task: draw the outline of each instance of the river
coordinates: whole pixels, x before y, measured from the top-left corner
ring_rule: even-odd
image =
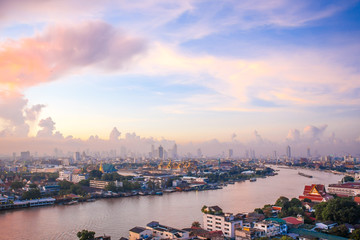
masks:
[[[123,237],[128,237],[128,230],[135,226],[144,226],[151,221],[155,220],[163,224],[178,228],[189,227],[194,220],[202,223],[201,206],[206,205],[218,205],[226,212],[238,213],[251,211],[266,204],[274,203],[279,196],[285,196],[289,198],[298,197],[302,192],[305,184],[318,183],[324,184],[337,183],[343,176],[324,172],[307,170],[299,170],[315,177],[309,178],[298,175],[298,170],[292,169],[274,168],[280,170],[276,176],[260,179],[255,182],[238,182],[218,190],[169,193],[162,196],[138,196],[126,198],[102,199],[95,202],[81,203],[77,205],[65,206],[56,206],[22,209],[0,212],[0,239],[77,239],[76,233],[83,229],[95,231],[97,236],[104,234],[110,235],[114,240]]]

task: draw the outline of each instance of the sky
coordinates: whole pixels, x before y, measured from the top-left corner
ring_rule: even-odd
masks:
[[[193,153],[200,147],[204,153],[215,154],[234,147],[236,154],[241,155],[248,149],[255,149],[259,154],[268,155],[276,151],[284,155],[289,144],[295,154],[302,155],[308,147],[320,154],[360,154],[360,1],[307,0],[299,2],[287,0],[271,0],[211,1],[193,0],[171,1],[159,0],[129,1],[65,0],[59,1],[41,0],[1,0],[0,5],[0,155],[29,150],[41,153],[51,153],[55,147],[68,151],[81,151],[87,148],[99,150],[116,149],[122,144],[137,152],[148,152],[150,144],[162,144],[169,149],[176,141],[180,151]]]

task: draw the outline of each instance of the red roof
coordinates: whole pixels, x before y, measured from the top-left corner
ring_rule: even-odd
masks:
[[[284,217],[286,218],[282,218],[285,222],[286,220],[286,223],[294,225],[298,225],[303,224],[303,222],[294,217]]]

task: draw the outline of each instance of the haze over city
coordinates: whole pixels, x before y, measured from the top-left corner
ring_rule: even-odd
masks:
[[[179,152],[195,154],[199,147],[204,154],[215,155],[233,148],[235,155],[242,156],[246,150],[252,149],[265,156],[274,153],[285,154],[286,146],[290,145],[294,156],[306,155],[309,147],[313,154],[359,154],[360,140],[360,74],[359,70],[360,36],[359,1],[303,1],[294,5],[292,1],[283,0],[265,1],[226,1],[222,2],[196,1],[99,1],[89,0],[69,1],[22,1],[0,1],[0,155],[10,155],[14,152],[27,151],[50,154],[57,148],[63,151],[107,151],[125,146],[133,152],[148,153],[152,144],[170,149],[177,142]]]

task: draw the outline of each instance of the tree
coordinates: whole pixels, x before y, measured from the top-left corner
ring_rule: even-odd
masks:
[[[196,228],[200,228],[201,226],[199,222],[198,221],[194,221],[191,226]]]
[[[41,194],[39,189],[30,189],[30,190],[23,193],[22,195],[22,199],[36,199],[41,198]]]
[[[101,179],[103,173],[101,171],[97,170],[93,170],[91,171],[90,171],[89,176],[91,179],[98,178],[96,179]]]
[[[79,181],[79,184],[82,186],[90,186],[90,180],[86,179],[88,180],[83,180]]]
[[[15,181],[11,183],[10,187],[15,190],[19,189],[23,187],[23,183],[18,181]]]
[[[349,233],[348,228],[343,224],[338,226],[331,228],[333,229],[330,229],[329,233],[334,235],[344,237],[348,237]]]
[[[70,188],[74,183],[64,180],[62,181],[61,181],[58,183],[60,187],[61,190],[66,190],[70,189]]]
[[[285,204],[289,202],[289,199],[283,196],[279,197],[281,198],[278,198],[275,204],[277,206],[283,207],[284,205]]]
[[[345,223],[356,224],[360,219],[360,208],[353,199],[349,198],[336,198],[324,203],[322,203],[315,205],[315,210],[316,218],[319,220],[332,221],[336,222],[340,224]]]
[[[350,239],[356,240],[360,240],[360,229],[356,229],[358,230],[354,230],[352,233],[350,237],[352,238]]]
[[[105,190],[115,192],[117,192],[117,189],[114,183],[115,182],[109,182],[109,183],[105,188]]]
[[[83,231],[79,231],[77,234],[78,239],[79,237],[79,240],[93,240],[95,236],[95,232],[94,231],[82,230]]]
[[[354,182],[354,178],[351,176],[344,176],[344,179],[343,177],[342,182]]]
[[[79,184],[73,184],[75,185],[71,185],[70,190],[71,193],[79,195],[85,195],[86,192],[85,192]]]

